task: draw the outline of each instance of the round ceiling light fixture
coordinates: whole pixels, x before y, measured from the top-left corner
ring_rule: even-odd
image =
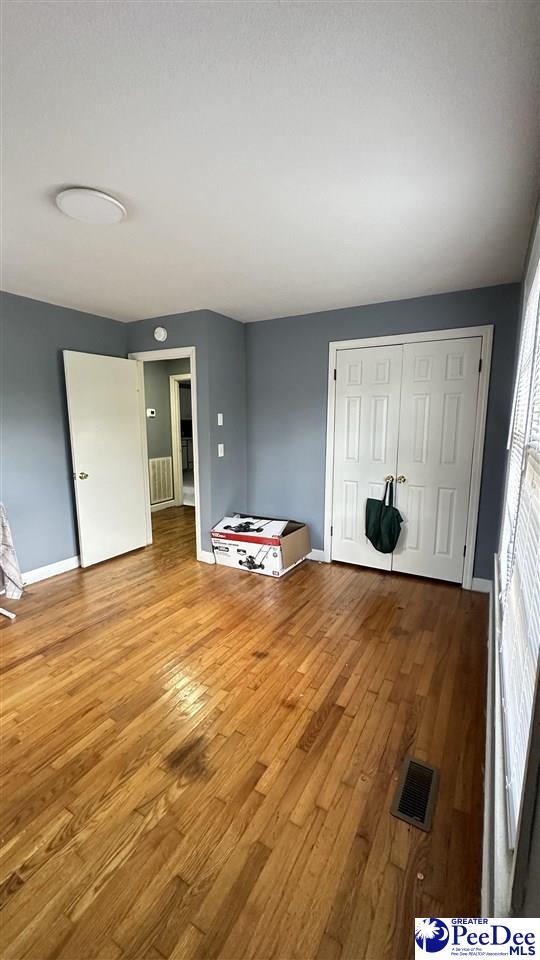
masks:
[[[127,215],[126,208],[115,198],[100,191],[89,188],[78,187],[61,190],[56,197],[56,204],[62,213],[74,219],[82,221],[100,224],[111,224],[121,222]]]

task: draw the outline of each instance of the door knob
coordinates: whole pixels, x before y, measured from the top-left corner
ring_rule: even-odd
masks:
[[[88,473],[81,471],[79,474],[79,478],[80,480],[84,480],[88,478]]]
[[[392,475],[388,475],[384,477],[385,482],[393,482],[394,480],[394,476]]]
[[[404,475],[399,475],[397,478],[397,483],[405,483],[407,479]]]

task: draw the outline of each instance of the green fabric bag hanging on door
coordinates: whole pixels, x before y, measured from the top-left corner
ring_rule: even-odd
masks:
[[[402,518],[398,510],[393,506],[394,496],[394,489],[393,480],[386,482],[383,499],[368,498],[366,502],[366,535],[372,544],[380,553],[392,553],[398,541],[402,522]],[[386,502],[388,494],[388,505]]]

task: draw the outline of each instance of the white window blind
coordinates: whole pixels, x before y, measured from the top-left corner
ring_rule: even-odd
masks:
[[[499,643],[503,709],[509,835],[510,845],[514,846],[521,804],[540,652],[540,345],[539,322],[540,265],[537,261],[533,282],[529,287],[522,328],[509,447],[509,457],[499,556],[500,604],[500,630]]]

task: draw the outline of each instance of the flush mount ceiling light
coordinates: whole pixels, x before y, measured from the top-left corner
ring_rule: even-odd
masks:
[[[109,224],[118,223],[126,217],[127,212],[124,206],[112,196],[90,188],[75,187],[60,191],[56,197],[56,205],[65,215],[78,220],[101,224]]]

